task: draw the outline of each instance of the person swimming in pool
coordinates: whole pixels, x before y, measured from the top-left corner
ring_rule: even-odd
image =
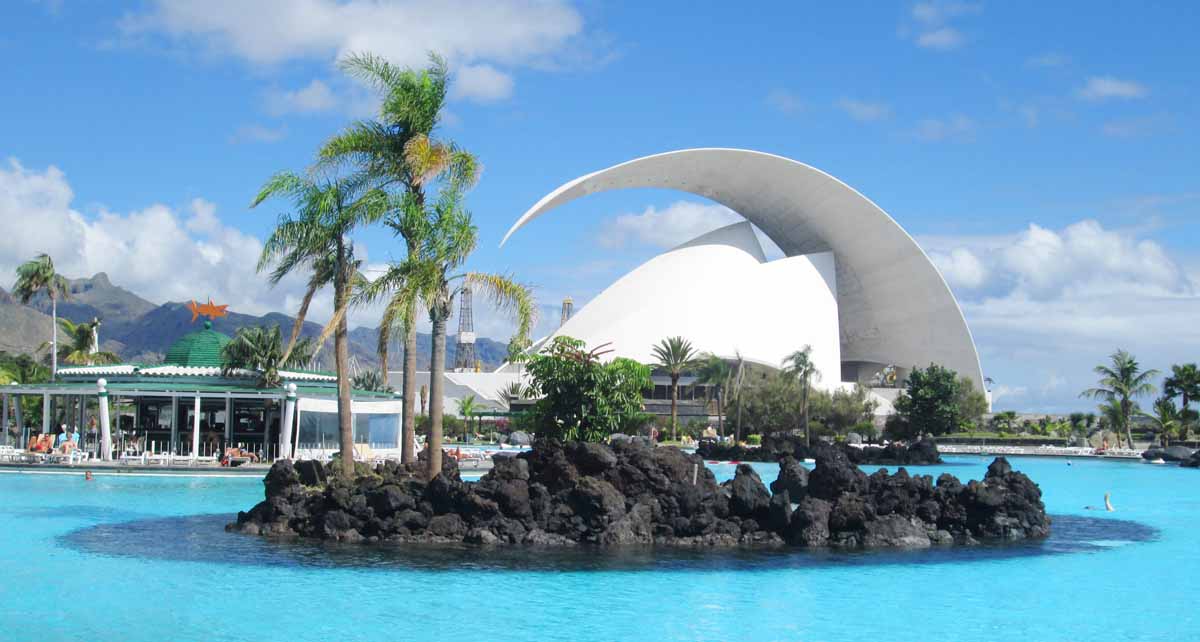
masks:
[[[1107,512],[1115,512],[1115,508],[1113,506],[1111,502],[1111,493],[1106,492],[1104,496],[1104,506],[1103,510]],[[1100,507],[1094,506],[1085,506],[1085,510],[1102,510]]]

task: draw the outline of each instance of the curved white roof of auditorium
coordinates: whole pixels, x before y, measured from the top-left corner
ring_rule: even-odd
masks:
[[[977,351],[960,308],[942,276],[917,243],[881,208],[852,188],[820,170],[787,158],[750,150],[707,148],[669,152],[636,159],[571,180],[542,198],[511,227],[500,245],[533,219],[582,196],[603,191],[630,188],[676,189],[720,202],[752,223],[782,250],[787,258],[767,262],[749,224],[741,223],[711,232],[654,258],[615,282],[554,333],[582,338],[590,345],[613,342],[614,354],[651,362],[651,346],[666,336],[684,335],[700,350],[732,358],[736,352],[750,360],[778,366],[789,353],[808,343],[827,384],[840,380],[863,380],[863,373],[891,364],[902,368],[938,363],[972,379],[977,389],[985,389]]]

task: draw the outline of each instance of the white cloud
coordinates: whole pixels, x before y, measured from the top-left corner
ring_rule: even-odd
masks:
[[[1136,99],[1146,97],[1149,92],[1145,86],[1133,81],[1119,79],[1112,76],[1095,76],[1089,78],[1084,86],[1077,91],[1077,95],[1085,100],[1099,101],[1109,99]]]
[[[626,213],[606,222],[598,238],[600,245],[610,248],[621,248],[631,244],[640,244],[663,248],[671,248],[717,228],[736,222],[742,218],[726,206],[688,201],[678,201],[660,210],[652,206],[648,207],[640,214]]]
[[[222,229],[222,225],[216,214],[216,205],[202,198],[197,197],[192,200],[190,204],[192,215],[186,222],[186,226],[189,231],[208,236],[212,236],[219,233]]]
[[[1110,120],[1101,126],[1101,132],[1107,136],[1117,138],[1135,138],[1153,135],[1169,125],[1169,120],[1164,114]]]
[[[982,11],[982,4],[965,2],[928,1],[913,4],[910,15],[913,26],[902,26],[901,34],[912,39],[918,47],[942,51],[954,50],[964,45],[967,40],[965,35],[957,28],[950,23],[965,16],[977,14]]]
[[[918,22],[930,26],[936,26],[963,15],[976,14],[982,11],[981,3],[932,1],[930,2],[919,2],[913,5],[911,12],[912,17]]]
[[[1027,66],[1047,68],[1060,67],[1068,65],[1071,61],[1069,57],[1064,54],[1056,52],[1048,52],[1029,58],[1026,62]]]
[[[574,58],[583,34],[583,18],[578,11],[561,0],[417,0],[401,3],[387,3],[370,0],[264,0],[248,3],[237,0],[152,0],[147,9],[128,13],[120,24],[124,36],[131,39],[162,37],[184,47],[197,47],[212,56],[234,56],[255,65],[273,65],[299,59],[331,62],[354,52],[373,52],[403,66],[424,66],[431,50],[446,56],[453,69],[466,74],[460,91],[464,97],[492,100],[511,94],[512,78],[495,67],[529,66],[544,69],[556,67],[560,61]],[[325,98],[312,84],[308,110],[315,111]]]
[[[282,140],[286,135],[286,130],[283,128],[272,128],[256,124],[250,124],[239,127],[230,137],[228,141],[232,144],[249,143],[273,143]]]
[[[334,109],[338,102],[329,86],[320,80],[314,79],[307,86],[294,90],[269,90],[265,96],[265,107],[268,113],[278,116],[290,113],[315,113],[328,111]]]
[[[984,284],[988,275],[987,269],[971,250],[964,248],[956,248],[948,252],[929,252],[930,257],[948,283],[953,287],[960,287],[968,289],[978,288]]]
[[[841,98],[836,102],[836,106],[855,120],[862,122],[868,122],[886,119],[890,114],[890,109],[886,104],[861,101],[848,98]]]
[[[986,374],[1007,385],[992,389],[999,406],[1033,411],[1056,412],[1091,408],[1090,403],[1077,398],[1078,392],[1094,383],[1092,368],[1118,347],[1132,350],[1147,368],[1165,369],[1182,358],[1178,347],[1200,343],[1200,328],[1192,321],[1200,315],[1200,290],[1183,262],[1173,257],[1158,243],[1133,230],[1106,228],[1095,220],[1083,220],[1056,230],[1034,224],[1014,235],[919,239],[954,288],[979,348]]]
[[[27,168],[14,158],[0,164],[0,220],[5,221],[5,234],[0,235],[0,283],[11,286],[17,266],[42,251],[53,256],[58,272],[74,279],[105,271],[113,282],[157,304],[206,297],[228,304],[233,311],[255,315],[276,311],[292,314],[299,306],[305,286],[303,275],[289,277],[273,288],[255,269],[262,246],[261,240],[220,222],[214,204],[202,198],[192,199],[183,212],[162,203],[123,213],[102,209],[91,215],[73,209],[74,193],[64,173],[52,165],[41,171]],[[322,292],[313,302],[311,319],[322,323],[331,314],[331,294]],[[378,321],[378,310],[361,310],[352,314],[351,323],[375,325]],[[356,249],[360,256],[366,256],[366,248]]]
[[[493,102],[509,98],[513,91],[513,79],[509,75],[502,72],[489,65],[466,65],[456,71],[450,97],[455,98],[471,99],[480,102]]]
[[[769,106],[777,111],[786,115],[794,115],[804,110],[805,106],[803,100],[793,93],[783,89],[774,89],[767,94],[766,101]]]
[[[934,118],[920,120],[913,133],[917,139],[928,142],[950,141],[955,142],[973,142],[976,126],[974,121],[962,114],[956,114],[945,118],[940,119]]]
[[[939,50],[952,50],[958,48],[964,44],[965,38],[961,32],[954,28],[950,27],[943,27],[938,29],[920,34],[916,39],[916,44],[923,48]]]

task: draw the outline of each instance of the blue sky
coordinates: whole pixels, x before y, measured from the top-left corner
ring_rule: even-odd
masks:
[[[586,198],[520,232],[503,251],[496,244],[510,224],[545,193],[575,176],[649,153],[699,146],[745,147],[795,158],[831,173],[870,197],[921,241],[959,295],[1001,407],[1050,411],[1084,407],[1075,395],[1090,382],[1090,367],[1118,345],[1134,350],[1150,368],[1197,358],[1200,335],[1194,326],[1200,203],[1197,151],[1196,14],[1190,3],[866,2],[823,4],[430,2],[143,2],[120,7],[67,1],[6,3],[0,11],[6,99],[0,107],[0,215],[13,232],[0,239],[0,275],[43,245],[71,276],[100,271],[157,302],[212,295],[248,312],[295,308],[297,282],[268,290],[247,263],[279,210],[246,208],[257,187],[275,170],[304,168],[319,142],[375,106],[368,91],[338,73],[335,61],[347,51],[372,50],[404,64],[421,64],[431,48],[448,56],[457,79],[441,134],[478,154],[486,169],[470,201],[482,234],[476,267],[508,271],[538,286],[548,325],[562,295],[584,301],[644,259],[732,216],[713,204],[671,192],[629,191]],[[379,229],[356,237],[372,265],[386,261],[399,245]],[[509,331],[503,318],[477,319],[479,331],[504,339]],[[361,311],[355,321],[372,324],[371,311]]]

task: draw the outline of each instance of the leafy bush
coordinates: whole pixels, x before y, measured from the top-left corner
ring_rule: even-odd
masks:
[[[598,358],[604,353],[597,349],[586,351],[584,342],[573,338],[560,336],[540,353],[531,357],[526,369],[532,378],[530,385],[533,396],[541,396],[530,412],[539,437],[565,440],[602,441],[615,432],[622,432],[643,421],[646,416],[642,408],[643,391],[651,387],[650,368],[630,359],[618,358],[603,364]]]
[[[896,415],[890,416],[884,429],[894,439],[912,440],[926,433],[934,436],[955,432],[964,421],[960,402],[963,397],[962,384],[954,371],[935,364],[923,369],[914,367],[906,382],[906,388],[895,401]]]
[[[762,437],[758,434],[752,434],[746,436],[746,443],[752,446],[760,446],[762,442]]]

